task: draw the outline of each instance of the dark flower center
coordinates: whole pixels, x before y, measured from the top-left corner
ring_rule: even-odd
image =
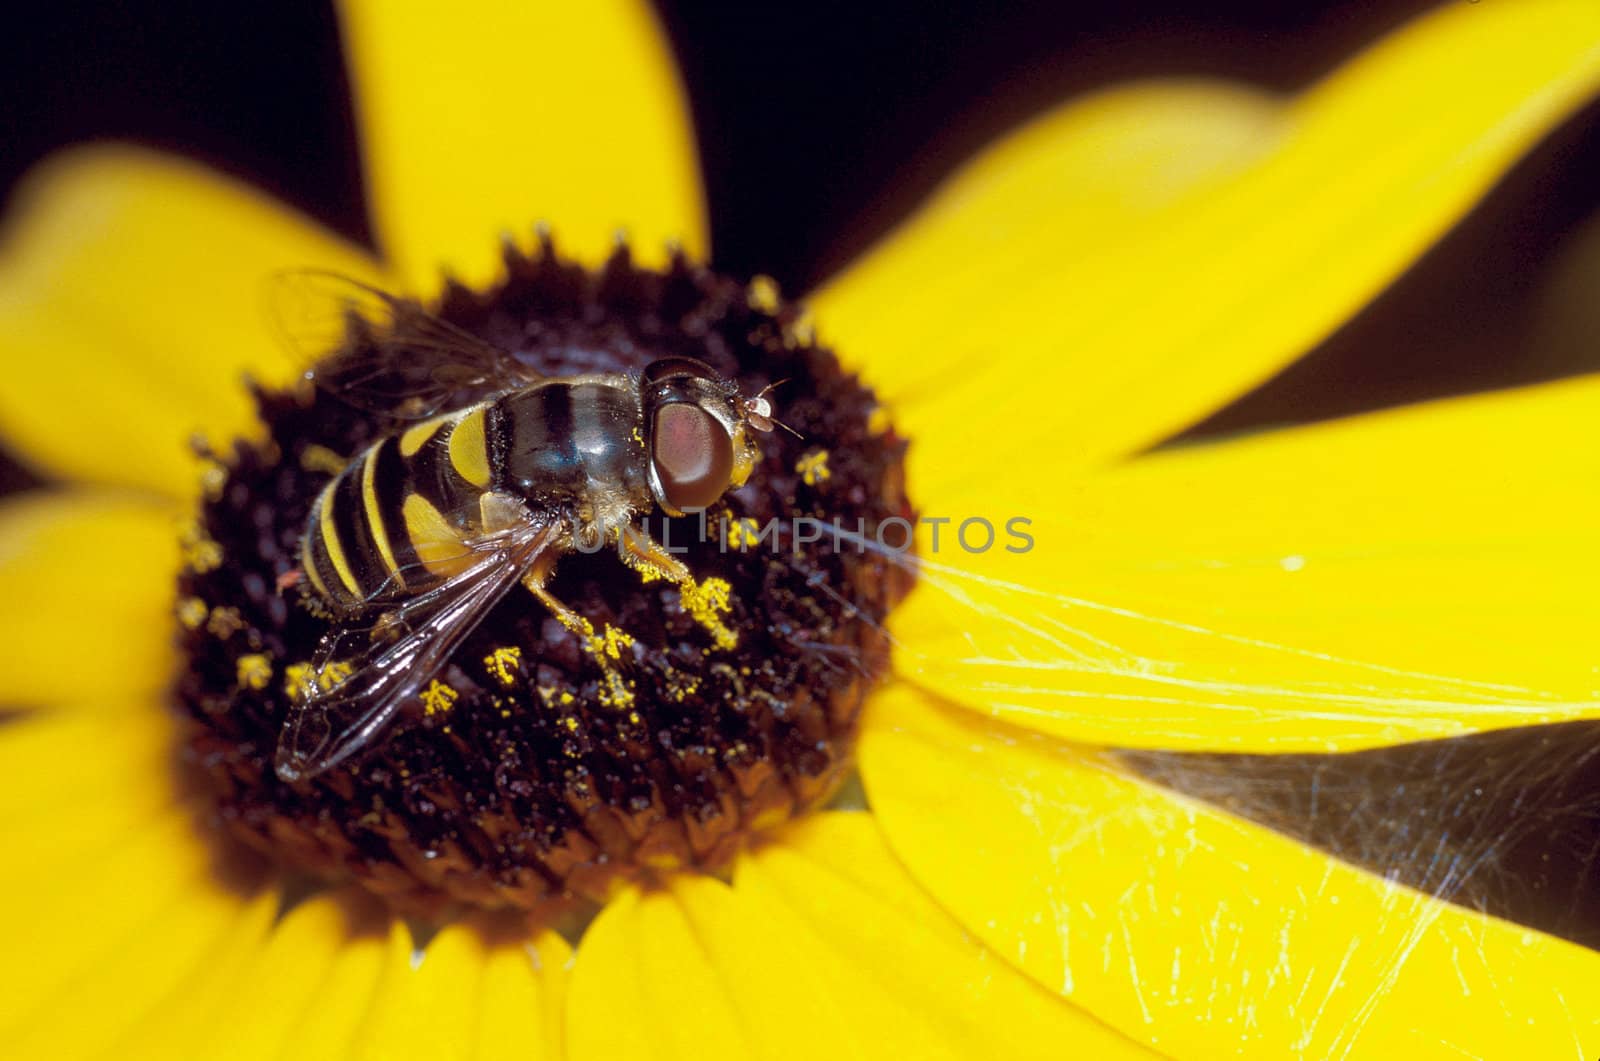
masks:
[[[637,268],[621,250],[598,273],[558,260],[547,241],[534,256],[508,250],[506,279],[485,294],[450,285],[433,310],[445,322],[503,349],[547,376],[636,371],[664,357],[695,357],[751,395],[775,381],[774,414],[799,434],[764,433],[755,471],[701,517],[648,514],[647,527],[719,601],[700,600],[667,581],[644,579],[611,549],[563,554],[548,589],[598,630],[615,630],[609,668],[529,592],[516,585],[360,754],[317,776],[286,783],[272,767],[286,717],[318,686],[310,665],[331,619],[295,573],[312,503],[345,462],[408,425],[311,387],[257,393],[267,437],[216,457],[179,581],[178,619],[186,659],[177,698],[193,724],[188,757],[214,790],[216,813],[231,831],[288,867],[330,879],[355,879],[408,913],[435,914],[452,903],[531,909],[602,898],[615,879],[662,867],[718,867],[753,833],[825,802],[848,774],[858,710],[888,658],[880,621],[909,588],[906,566],[850,545],[849,536],[913,515],[901,481],[905,442],[881,426],[872,394],[811,339],[795,306],[677,259],[663,273]],[[346,362],[382,334],[354,326],[340,355]],[[450,394],[442,409],[462,408],[485,396],[477,382]],[[707,608],[717,612],[722,636],[702,621]]]

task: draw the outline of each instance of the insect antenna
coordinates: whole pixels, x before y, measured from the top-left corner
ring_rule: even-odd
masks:
[[[746,420],[759,431],[769,432],[775,427],[781,428],[799,440],[804,441],[804,436],[799,432],[773,415],[772,404],[767,395],[776,388],[791,381],[787,378],[770,383],[754,396],[744,399],[741,404]]]

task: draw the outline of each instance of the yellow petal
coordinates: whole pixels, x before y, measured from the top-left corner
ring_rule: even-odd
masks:
[[[6,852],[6,872],[0,876],[0,904],[17,914],[7,932],[8,954],[27,957],[0,965],[0,1028],[9,1056],[66,1058],[94,1055],[117,1044],[118,1057],[136,1053],[141,1042],[169,1043],[193,1014],[214,1008],[198,995],[228,982],[231,963],[260,944],[277,902],[261,890],[255,866],[229,863],[225,883],[221,856],[197,825],[199,808],[186,801],[173,768],[175,725],[161,706],[150,701],[121,712],[76,710],[34,714],[0,723],[0,772],[7,780],[0,803],[0,848]],[[150,1056],[185,1056],[157,1049]]]
[[[818,301],[822,333],[867,368],[911,439],[911,483],[932,498],[931,483],[991,474],[1002,458],[1063,469],[1095,464],[1153,443],[1207,414],[1305,352],[1371,299],[1474,204],[1520,155],[1591,95],[1600,81],[1600,6],[1589,0],[1525,0],[1516,3],[1448,4],[1377,45],[1275,114],[1248,96],[1231,100],[1218,89],[1141,86],[1064,108],[995,148]],[[1201,154],[1194,163],[1170,161],[1192,147]],[[1148,120],[1154,142],[1140,139]]]
[[[618,914],[608,907],[581,944],[573,986],[571,1042],[575,1058],[724,1056],[804,1059],[848,1057],[980,1058],[1141,1057],[1152,1056],[1084,1014],[1049,997],[972,941],[921,892],[889,854],[868,815],[826,814],[806,820],[739,862],[732,888],[705,877],[682,876],[666,891],[626,896]]]
[[[612,1058],[660,1059],[756,1056],[754,1030],[745,1028],[727,983],[697,937],[696,928],[671,893],[627,890],[611,900],[589,927],[580,943],[570,985],[567,1050],[573,1061],[608,1061]],[[708,878],[692,878],[682,886],[688,889],[719,887]]]
[[[137,698],[164,688],[173,674],[173,602],[178,530],[171,505],[151,500],[102,493],[44,491],[15,496],[0,503],[0,706],[24,706],[69,701],[129,707]]]
[[[1520,725],[1600,716],[1600,675],[1593,664],[1600,639],[1600,455],[1592,426],[1600,420],[1600,379],[1591,378],[1398,410],[1226,443],[1180,448],[1052,486],[1016,512],[1034,517],[1031,552],[964,554],[948,528],[924,582],[892,620],[902,645],[896,669],[941,694],[1014,723],[1086,743],[1177,749],[1343,750]],[[1009,468],[944,500],[956,511],[992,514],[1028,485]]]
[[[212,957],[234,931],[251,932],[239,919],[254,919],[260,926],[270,919],[272,904],[248,901],[253,888],[221,883],[215,875],[215,852],[198,834],[194,809],[180,805],[66,861],[11,864],[0,880],[0,902],[17,914],[7,932],[7,953],[27,957],[0,965],[0,1030],[13,1057],[74,1056],[102,1048],[134,1026],[140,1017]],[[71,748],[62,748],[50,761],[71,763]],[[49,816],[47,805],[37,812]]]
[[[648,5],[640,0],[596,0],[582,4],[469,2],[445,10],[367,0],[349,0],[341,5],[377,231],[384,248],[404,277],[421,291],[435,287],[441,265],[468,282],[482,283],[498,273],[500,235],[509,233],[526,245],[536,222],[548,221],[562,250],[594,263],[607,253],[622,230],[646,261],[660,260],[667,240],[678,240],[697,256],[706,252],[703,211],[692,128],[671,57]]]
[[[158,832],[180,846],[187,839],[178,823],[187,812],[182,805],[187,797],[172,769],[178,729],[170,715],[152,702],[96,711],[38,712],[0,721],[0,775],[7,780],[0,798],[0,837],[8,866],[22,867],[10,876],[4,898],[32,907],[35,887],[52,891],[79,878],[85,866],[92,866],[141,835]],[[201,845],[191,834],[185,851],[196,852]]]
[[[244,996],[258,1005],[272,1003],[266,992],[255,992],[245,975],[267,947],[280,897],[269,891],[257,896],[205,957],[192,966],[188,975],[154,998],[160,999],[119,1029],[119,1034],[108,1040],[96,1034],[93,1047],[83,1050],[84,1057],[110,1055],[124,1061],[220,1056],[232,1030],[218,1021],[224,1008]],[[52,1057],[70,1056],[82,1031],[69,1027],[44,1037]],[[99,1004],[98,997],[92,995],[75,1003]],[[108,983],[109,990],[118,991],[121,985]],[[226,1057],[238,1056],[229,1050]]]
[[[1088,261],[1189,208],[1272,149],[1287,130],[1284,105],[1265,92],[1221,81],[1144,81],[1102,90],[1040,117],[986,150],[955,175],[908,222],[809,298],[825,339],[861,366],[881,397],[907,416],[941,389],[958,389],[989,358],[1013,370],[1048,371],[1076,326],[1054,311]],[[1100,353],[1086,350],[1073,368],[1080,373],[1096,369]],[[1028,308],[1022,299],[1047,282],[1047,304]],[[1011,317],[1013,309],[1028,312],[1026,320]],[[1050,399],[1076,402],[1071,392]]]
[[[118,1043],[118,1058],[228,1057],[231,1061],[265,1061],[284,1056],[303,1057],[316,1050],[339,1052],[348,1040],[312,1042],[306,1034],[308,1014],[329,1007],[355,1005],[359,1016],[362,1000],[330,991],[336,967],[364,951],[370,957],[366,967],[368,986],[377,983],[378,957],[388,937],[379,927],[387,923],[370,898],[348,895],[323,895],[301,903],[260,938],[245,941],[203,972],[196,983],[172,994],[163,1005]]]
[[[390,932],[383,978],[373,1000],[373,1005],[351,1045],[351,1057],[376,1059],[407,1055],[458,1061],[468,1056],[471,1030],[475,1016],[474,995],[481,972],[481,950],[470,933],[450,932],[433,941],[421,965],[414,961],[415,945],[404,924],[397,921]]]
[[[543,996],[560,993],[569,949],[559,938],[547,932],[531,940],[493,942],[474,926],[459,923],[443,930],[416,956],[410,934],[398,926],[391,936],[384,979],[368,1016],[353,1041],[351,1057],[361,1058],[425,1057],[442,1061],[485,1056],[536,1059],[558,1057],[558,1029],[548,1026],[549,1009]],[[489,1031],[490,1041],[480,1041],[479,1028]],[[488,1006],[502,1007],[490,1019]]]
[[[731,966],[753,1012],[761,1006],[797,1045],[807,1040],[823,1051],[795,1056],[836,1056],[839,1044],[854,1044],[863,1057],[1058,1058],[1067,1053],[1099,1058],[1146,1058],[1146,1052],[1075,1007],[1062,1006],[1019,978],[958,927],[915,883],[889,851],[875,822],[865,813],[833,813],[805,819],[738,864],[735,883],[739,918],[705,918],[706,936]],[[759,943],[780,926],[790,954],[762,954]],[[783,992],[799,972],[809,981],[798,1003]]]
[[[257,193],[190,163],[121,145],[77,149],[44,163],[27,178],[0,247],[0,345],[8,373],[0,393],[0,435],[49,474],[95,482],[139,485],[182,497],[192,492],[195,472],[187,441],[198,431],[220,442],[250,430],[254,413],[241,382],[247,371],[262,379],[281,379],[294,370],[293,358],[269,327],[265,300],[269,277],[286,268],[321,267],[371,279],[367,258]]]
[[[1102,755],[946,711],[898,686],[873,701],[862,739],[862,764],[869,797],[893,850],[922,884],[975,935],[1037,980],[1112,1024],[1174,1057],[1586,1057],[1600,1051],[1600,1014],[1593,995],[1600,957],[1576,945],[1413,893],[1280,836],[1123,775]]]
[[[0,788],[0,832],[9,865],[25,866],[42,879],[75,874],[133,834],[172,814],[183,798],[172,769],[177,728],[162,705],[147,703],[125,713],[73,711],[34,714],[0,723],[0,776],[7,780]]]
[[[501,938],[490,945],[479,987],[479,1016],[474,1057],[484,1061],[513,1057],[532,1060],[565,1057],[563,1049],[568,978],[572,962],[572,951],[559,936],[546,932],[530,942]]]
[[[360,924],[349,930],[337,948],[332,965],[320,983],[310,1005],[305,1008],[287,1039],[290,1048],[274,1056],[292,1056],[299,1061],[348,1061],[358,1032],[390,979],[394,932],[403,930],[380,918],[376,924]]]
[[[143,924],[138,938],[131,938],[75,978],[71,986],[29,1017],[25,1026],[7,1036],[11,1057],[60,1059],[131,1056],[116,1045],[129,1036],[146,1035],[168,1017],[191,1018],[200,1015],[220,995],[216,988],[229,982],[233,969],[258,946],[269,925],[277,901],[265,893],[246,903],[235,900],[231,908],[214,896],[181,911],[174,910]],[[162,1058],[207,1056],[158,1048],[143,1056]]]

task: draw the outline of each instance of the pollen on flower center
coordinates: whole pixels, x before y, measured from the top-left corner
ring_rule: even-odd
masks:
[[[434,308],[438,317],[549,376],[638,371],[660,358],[693,356],[752,394],[777,380],[776,414],[799,434],[762,434],[759,459],[746,480],[701,516],[648,515],[646,529],[686,566],[693,580],[673,584],[611,549],[563,553],[547,588],[577,616],[565,622],[520,585],[509,591],[362,752],[316,776],[286,781],[273,768],[286,717],[350,666],[337,661],[318,672],[312,662],[333,618],[307,587],[300,546],[318,493],[370,445],[415,427],[310,387],[257,394],[268,439],[216,455],[180,579],[176,628],[188,660],[178,684],[179,702],[193,723],[189,757],[210,782],[223,823],[286,866],[332,879],[355,879],[407,912],[432,913],[451,903],[534,909],[570,898],[601,900],[616,878],[666,866],[719,866],[752,832],[824,802],[848,773],[859,706],[888,661],[881,621],[910,585],[903,565],[823,535],[791,533],[800,519],[864,528],[914,515],[902,489],[903,440],[882,428],[872,395],[812,340],[768,283],[752,289],[677,259],[664,273],[638,269],[621,250],[597,273],[560,261],[547,241],[534,256],[508,249],[506,279],[486,293],[450,286]],[[484,398],[494,384],[475,381],[448,395],[443,409],[462,409]],[[347,334],[341,358],[357,357],[382,334],[358,325]]]

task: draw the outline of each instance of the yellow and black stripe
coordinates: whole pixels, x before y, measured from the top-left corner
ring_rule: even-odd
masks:
[[[312,508],[302,548],[302,567],[314,590],[337,610],[352,610],[372,601],[426,589],[464,567],[469,557],[467,543],[480,528],[480,496],[499,487],[497,469],[503,467],[501,412],[496,402],[487,402],[425,421],[369,447],[324,488]]]
[[[302,566],[313,589],[336,612],[427,590],[469,564],[472,540],[483,535],[482,498],[488,492],[508,492],[541,512],[561,512],[594,503],[597,492],[610,494],[613,508],[646,503],[649,495],[638,432],[642,410],[636,382],[627,376],[578,376],[531,387],[422,422],[370,446],[326,486],[313,505],[302,549]]]

